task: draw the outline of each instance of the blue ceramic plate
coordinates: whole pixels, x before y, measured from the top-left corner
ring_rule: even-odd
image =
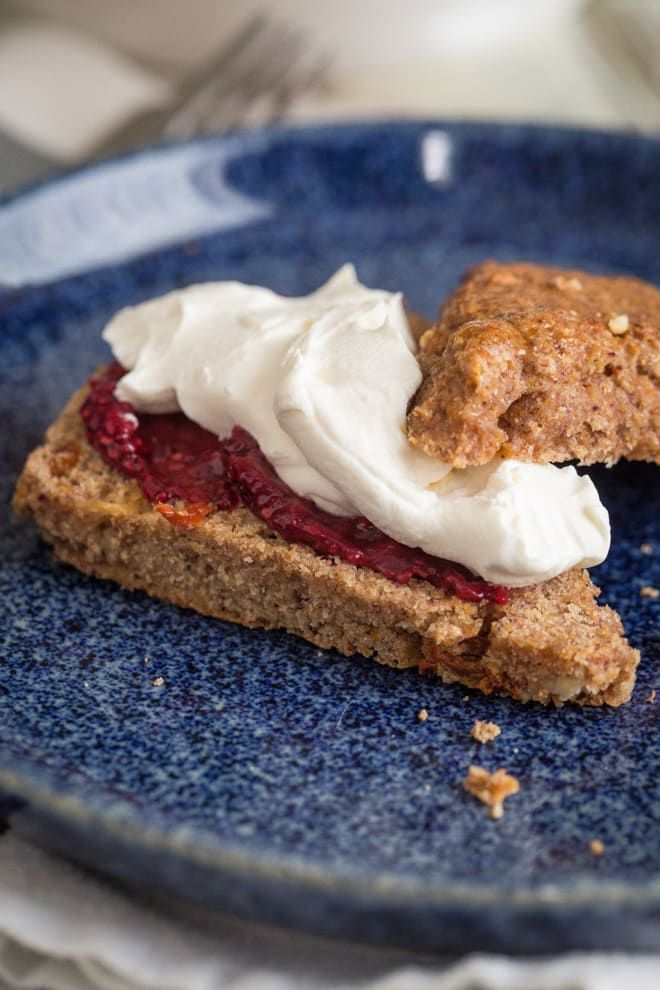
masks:
[[[411,307],[430,316],[467,266],[489,256],[564,264],[601,272],[627,272],[660,282],[660,143],[635,137],[512,127],[398,123],[257,133],[163,148],[82,170],[0,203],[0,336],[2,524],[0,550],[0,788],[14,829],[128,883],[171,892],[200,904],[332,934],[431,948],[505,948],[547,950],[571,946],[660,946],[660,702],[658,600],[639,594],[643,586],[660,587],[658,468],[629,464],[594,472],[613,521],[614,551],[594,575],[643,655],[635,697],[622,710],[550,709],[495,699],[316,649],[283,633],[254,632],[196,615],[82,576],[54,561],[30,524],[13,520],[6,504],[24,458],[70,393],[106,355],[99,331],[115,309],[195,280],[236,278],[265,284],[285,293],[307,293],[349,259],[367,284],[404,290]],[[472,762],[513,772],[522,785],[498,823],[460,785]],[[503,734],[483,749],[469,738],[474,718],[496,720]],[[605,843],[600,858],[588,850],[593,837]]]

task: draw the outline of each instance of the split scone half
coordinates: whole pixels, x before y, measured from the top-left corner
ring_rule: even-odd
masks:
[[[334,648],[346,655],[360,654],[397,668],[415,667],[442,680],[527,701],[620,705],[630,697],[639,655],[624,639],[620,618],[612,609],[596,604],[598,592],[585,570],[573,570],[536,585],[510,590],[507,604],[468,602],[417,578],[402,586],[366,568],[359,568],[285,540],[244,507],[211,514],[191,529],[174,526],[145,499],[136,481],[121,475],[89,445],[79,412],[87,390],[76,392],[47,434],[45,443],[30,454],[15,491],[14,507],[18,515],[32,517],[59,560],[90,574],[197,611],[251,627],[282,628],[324,648]]]
[[[410,668],[489,693],[508,695],[521,701],[619,705],[629,699],[640,654],[625,641],[620,617],[611,609],[597,604],[598,591],[585,570],[574,567],[552,578],[508,589],[508,596],[467,600],[420,577],[401,584],[366,567],[360,567],[282,536],[244,505],[207,514],[190,527],[176,526],[146,498],[137,480],[122,473],[90,443],[80,413],[89,385],[73,395],[39,447],[29,457],[15,489],[14,508],[19,515],[32,517],[60,560],[90,574],[203,613],[251,627],[284,629],[322,647],[372,658],[393,667]],[[615,460],[619,455],[658,457],[658,407],[644,382],[657,355],[645,309],[632,308],[636,283],[625,279],[622,292],[602,316],[585,319],[582,296],[593,277],[491,263],[478,269],[445,307],[440,323],[422,336],[420,361],[424,377],[409,411],[410,440],[450,463],[480,463],[513,450],[521,460]],[[594,395],[596,373],[607,383],[601,419],[585,419],[586,397]],[[167,320],[178,320],[183,305],[177,297],[165,298]],[[343,298],[347,276],[342,275],[332,290]],[[581,373],[570,379],[567,352]],[[550,426],[544,427],[543,410],[555,410]],[[587,357],[599,354],[593,371],[587,368]],[[139,335],[146,341],[146,323],[138,321]],[[165,390],[155,390],[156,402],[164,403]],[[571,413],[571,381],[578,414]],[[203,287],[190,297],[198,305]],[[280,303],[262,299],[266,308]],[[405,416],[405,399],[397,435]]]

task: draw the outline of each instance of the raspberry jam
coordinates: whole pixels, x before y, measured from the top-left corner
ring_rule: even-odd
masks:
[[[124,474],[137,480],[146,498],[153,503],[206,503],[216,510],[232,509],[240,504],[241,498],[228,473],[228,459],[223,445],[216,436],[193,423],[180,413],[137,416],[130,403],[118,400],[114,395],[115,385],[125,370],[118,364],[113,364],[99,377],[90,381],[90,394],[80,410],[89,442],[116,468]]]
[[[89,441],[114,468],[137,481],[147,499],[174,525],[195,526],[214,510],[229,510],[242,504],[286,539],[309,546],[322,555],[336,557],[355,566],[366,567],[401,585],[418,577],[469,602],[489,601],[506,605],[507,589],[473,577],[466,569],[396,542],[362,517],[337,517],[317,507],[312,501],[298,496],[281,480],[263,454],[253,436],[238,426],[224,442],[179,413],[137,416],[131,405],[116,398],[113,389],[125,370],[116,363],[90,382],[90,392],[80,411]]]

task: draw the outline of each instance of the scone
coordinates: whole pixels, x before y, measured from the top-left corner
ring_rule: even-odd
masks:
[[[206,614],[256,627],[283,628],[323,648],[334,648],[346,655],[361,654],[394,667],[410,667],[487,692],[506,694],[523,701],[617,705],[629,699],[639,656],[624,640],[620,617],[608,607],[596,605],[597,590],[584,570],[573,570],[544,583],[510,591],[507,605],[465,601],[418,579],[402,586],[368,569],[355,567],[283,539],[245,508],[214,512],[190,528],[171,524],[142,494],[137,482],[118,473],[88,444],[79,411],[87,390],[76,393],[48,433],[45,444],[31,453],[15,490],[14,507],[19,515],[32,517],[60,560],[90,574]]]
[[[346,313],[360,312],[363,323],[356,337],[363,349],[365,333],[380,356],[391,347],[393,378],[407,361],[410,373],[405,390],[388,392],[383,378],[363,396],[371,356],[357,378],[357,399],[382,405],[385,420],[395,399],[400,405],[396,435],[379,438],[380,419],[367,439],[343,435],[351,456],[368,458],[343,477],[345,449],[324,451],[330,466],[323,476],[302,462],[280,455],[286,438],[274,432],[273,458],[283,457],[277,474],[246,429],[262,430],[262,446],[272,441],[259,416],[272,417],[273,400],[281,421],[307,450],[301,408],[320,423],[315,437],[323,448],[327,424],[307,393],[300,395],[300,366],[310,334],[314,348],[332,323],[315,293],[303,307],[258,292],[245,303],[243,290],[226,284],[219,308],[214,290],[189,289],[123,314],[107,335],[133,373],[121,378],[122,396],[116,395],[117,368],[101,372],[94,383],[74,395],[37,450],[31,454],[16,487],[14,510],[34,519],[59,559],[91,574],[201,612],[254,627],[283,628],[319,646],[369,657],[395,667],[417,667],[421,672],[525,701],[619,705],[630,697],[639,656],[626,642],[618,615],[595,601],[598,594],[585,569],[571,565],[550,579],[531,582],[514,567],[546,567],[547,561],[524,555],[537,544],[534,526],[492,542],[482,521],[498,520],[508,499],[525,486],[523,465],[492,489],[500,468],[456,479],[452,473],[426,485],[442,466],[410,454],[402,435],[406,399],[419,374],[395,298],[365,295],[346,273],[328,289],[340,315],[335,332],[343,334]],[[482,568],[510,567],[515,587],[503,587],[466,570],[463,562],[447,563],[416,547],[434,533],[403,545],[362,516],[332,515],[305,495],[311,485],[319,502],[350,497],[371,499],[374,514],[399,513],[399,493],[425,507],[445,499],[461,519],[475,519],[475,533],[445,534],[460,549],[461,541],[496,554]],[[217,364],[185,363],[200,345],[200,335],[180,338],[187,321],[208,331],[217,350],[220,317],[238,298],[240,303]],[[260,392],[256,394],[243,351],[232,352],[239,331],[256,350],[255,367],[269,345],[280,349],[279,367],[289,370],[277,388],[259,371]],[[315,400],[345,367],[345,350],[333,354],[330,343],[310,387]],[[588,482],[550,467],[540,474],[551,488],[568,477],[569,513],[580,510]],[[207,418],[241,405],[240,386],[246,387],[245,429],[219,419],[210,433]],[[302,329],[287,351],[281,337],[294,317]],[[152,411],[136,412],[125,396],[131,388]],[[337,410],[335,418],[352,431],[355,409]],[[206,394],[226,396],[220,413],[204,404]],[[190,407],[201,424],[172,411],[178,405]],[[400,465],[411,466],[412,478],[390,479]],[[583,511],[589,526],[597,512],[590,502]],[[551,533],[542,547],[561,543],[560,534]],[[278,476],[288,468],[294,488]],[[342,396],[343,381],[330,396]],[[262,401],[270,387],[276,398]],[[260,319],[268,331],[252,326]]]
[[[539,462],[613,463],[623,457],[660,463],[660,290],[635,278],[602,276],[523,263],[509,264],[488,261],[472,269],[442,307],[438,323],[421,335],[419,359],[425,378],[411,403],[406,425],[410,442],[432,455],[459,467],[486,463],[496,456]]]

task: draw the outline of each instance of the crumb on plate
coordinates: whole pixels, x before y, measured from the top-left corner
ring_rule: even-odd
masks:
[[[471,733],[472,738],[483,744],[493,740],[502,733],[500,727],[496,722],[475,720]]]
[[[645,586],[640,589],[640,594],[645,597],[656,599],[660,597],[660,589],[652,586]]]
[[[519,792],[520,788],[518,779],[507,773],[505,769],[501,768],[491,774],[483,768],[471,764],[462,785],[466,791],[490,807],[490,816],[494,819],[500,819],[503,814],[503,803],[506,798]]]
[[[152,684],[156,687],[160,687],[164,685],[164,678],[161,676],[157,676],[157,677],[153,679]]]
[[[592,838],[589,843],[589,849],[593,856],[602,856],[605,850],[604,844],[601,839],[596,838]]]
[[[428,718],[428,713],[427,709],[423,708],[417,713],[417,720],[420,722],[425,722]]]

